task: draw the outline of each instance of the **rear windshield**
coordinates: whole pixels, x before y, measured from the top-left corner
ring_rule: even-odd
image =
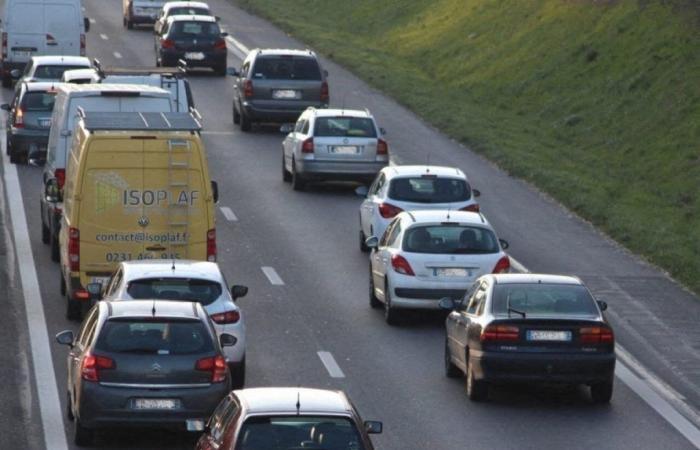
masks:
[[[276,416],[271,417],[252,417],[245,421],[240,431],[235,450],[290,449],[308,448],[330,450],[364,450],[364,446],[353,422],[347,418],[337,417],[291,416]]]
[[[508,307],[519,312],[540,316],[552,316],[571,315],[597,317],[598,312],[593,299],[586,288],[580,285],[540,284],[498,284],[494,285],[492,312],[497,315],[508,315]]]
[[[162,299],[173,300],[196,301],[206,306],[215,301],[222,293],[222,289],[220,284],[216,282],[208,280],[183,278],[151,278],[134,280],[129,283],[127,288],[127,292],[133,299]]]
[[[431,176],[422,176],[418,177],[396,178],[391,181],[389,191],[389,197],[396,200],[403,201],[421,203],[447,203],[465,201],[471,199],[471,189],[467,182],[462,179],[450,178],[442,178]]]
[[[209,10],[205,8],[193,7],[176,7],[169,9],[168,16],[179,15],[209,15]]]
[[[81,68],[88,68],[88,66],[62,65],[41,65],[36,68],[34,72],[34,78],[39,79],[52,79],[61,80],[63,73],[67,70],[73,70]]]
[[[261,57],[256,59],[251,76],[256,79],[289,80],[321,80],[321,73],[318,64],[314,58],[304,57],[290,57],[281,56],[279,57]]]
[[[107,352],[150,354],[191,354],[209,352],[214,350],[212,339],[204,324],[199,321],[147,320],[133,320],[111,319],[104,324],[96,344],[96,349]]]
[[[20,106],[25,112],[52,112],[55,99],[55,93],[33,91],[35,92],[26,92],[22,99]]]
[[[445,225],[423,226],[409,228],[405,234],[403,248],[406,252],[421,253],[446,254],[489,254],[501,251],[494,233],[490,230],[478,227],[455,225]]]
[[[167,34],[171,37],[183,37],[181,38],[200,36],[205,36],[209,37],[218,36],[221,34],[218,24],[211,22],[203,22],[193,21],[189,22],[179,21],[172,24],[171,31]]]
[[[321,137],[362,137],[373,138],[377,136],[373,121],[368,118],[346,117],[318,117],[315,122],[314,136]]]

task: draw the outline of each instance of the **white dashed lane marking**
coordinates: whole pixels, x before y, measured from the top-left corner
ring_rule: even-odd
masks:
[[[121,59],[122,57],[122,55],[118,52],[114,51],[116,52],[113,52],[114,57],[118,59]]]
[[[345,378],[344,374],[331,353],[326,351],[318,351],[317,353],[329,374],[333,378]]]
[[[274,268],[267,266],[260,267],[272,285],[284,285],[285,283],[277,273]]]
[[[232,208],[226,207],[220,207],[220,209],[222,213],[228,221],[233,222],[237,221],[238,219],[231,209]]]
[[[99,35],[101,39],[105,40],[109,40],[108,36],[105,34],[101,34]]]

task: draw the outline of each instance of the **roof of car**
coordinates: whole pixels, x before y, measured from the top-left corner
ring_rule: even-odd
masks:
[[[201,307],[198,303],[194,302],[179,301],[159,300],[132,300],[128,301],[103,302],[107,304],[103,308],[108,308],[108,315],[110,318],[121,317],[144,317],[167,318],[199,318]]]
[[[93,77],[98,76],[97,70],[93,68],[81,68],[79,69],[74,69],[66,70],[63,74],[64,77],[68,76],[79,77]]]
[[[347,414],[351,412],[352,408],[345,394],[341,391],[335,391],[319,389],[291,387],[269,387],[265,388],[252,388],[235,391],[236,395],[249,413],[257,414],[262,413],[303,414]],[[297,401],[300,407],[297,411]]]
[[[446,222],[465,223],[478,225],[482,225],[490,227],[490,224],[482,214],[474,212],[455,210],[417,210],[415,211],[405,212],[399,213],[404,217],[409,217],[415,224],[428,223],[442,223]]]
[[[173,15],[168,17],[167,21],[170,23],[173,22],[188,21],[207,22],[211,22],[216,23],[216,18],[212,16],[204,15]]]
[[[545,274],[521,273],[511,273],[509,274],[495,274],[489,275],[493,277],[497,284],[521,283],[531,283],[535,284],[539,283],[556,284],[560,284],[583,285],[582,281],[576,276]]]
[[[165,278],[171,277],[176,278],[195,278],[221,282],[221,272],[218,265],[213,262],[189,260],[143,260],[139,261],[131,261],[120,263],[124,269],[124,275],[125,279],[130,280],[140,278],[154,277]]]
[[[169,1],[163,6],[163,10],[167,11],[167,10],[178,7],[190,7],[210,9],[209,5],[207,3],[195,1]]]
[[[426,165],[399,165],[385,167],[383,170],[389,178],[405,176],[435,175],[437,176],[467,178],[465,174],[460,169],[451,167]]]
[[[252,52],[256,52],[260,55],[279,56],[285,55],[298,56],[312,57],[316,55],[310,50],[306,49],[302,50],[298,49],[289,49],[273,48],[259,49],[260,48],[252,50]]]
[[[99,83],[91,84],[57,83],[57,88],[59,91],[63,91],[79,93],[84,93],[87,95],[106,91],[115,92],[139,92],[151,94],[157,93],[159,94],[163,94],[169,97],[170,96],[170,92],[158,87],[145,85],[130,84],[107,83],[103,84]]]
[[[90,60],[86,57],[74,56],[47,55],[49,56],[37,56],[31,57],[35,65],[66,65],[87,66],[91,66]]]
[[[318,117],[331,117],[342,116],[365,117],[372,117],[369,111],[365,110],[340,109],[334,108],[329,109],[325,108],[314,108],[314,115]]]
[[[57,82],[24,82],[26,91],[42,91],[57,90],[61,83]]]

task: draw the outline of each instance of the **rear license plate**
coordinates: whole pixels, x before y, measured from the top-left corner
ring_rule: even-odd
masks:
[[[185,54],[185,59],[194,60],[203,60],[205,56],[202,52],[188,52],[186,53]]]
[[[560,331],[538,330],[527,330],[527,337],[528,341],[571,341],[572,335],[571,331]]]
[[[107,287],[106,286],[108,283],[110,278],[108,277],[91,277],[90,281],[92,282],[90,283],[101,283],[103,287]]]
[[[14,56],[19,57],[31,57],[32,53],[31,51],[13,51]]]
[[[133,409],[144,410],[170,410],[178,408],[179,404],[178,400],[172,399],[133,399]]]
[[[300,98],[300,94],[298,91],[294,90],[273,90],[272,95],[273,99],[295,99]]]
[[[359,147],[355,146],[332,146],[331,149],[332,153],[339,154],[358,154],[359,152]]]
[[[434,270],[436,276],[449,277],[464,277],[471,276],[471,271],[464,268],[438,268]]]
[[[51,124],[51,119],[49,118],[47,119],[40,119],[39,118],[38,123],[40,127],[49,128]]]

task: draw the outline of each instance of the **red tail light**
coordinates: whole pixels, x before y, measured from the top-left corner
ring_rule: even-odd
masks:
[[[581,344],[610,344],[614,343],[614,335],[611,329],[605,326],[596,326],[592,327],[582,327],[579,333]]]
[[[517,326],[497,324],[495,325],[490,325],[483,329],[480,338],[481,342],[493,342],[501,341],[511,342],[519,340],[519,329]]]
[[[110,358],[88,353],[82,360],[81,369],[81,378],[87,381],[98,382],[99,380],[99,371],[113,369],[116,367],[115,361]]]
[[[215,262],[217,256],[216,237],[216,233],[215,229],[210,229],[207,233],[207,261]]]
[[[508,256],[503,256],[497,263],[494,268],[492,273],[506,273],[509,271],[510,267],[510,261]]]
[[[175,43],[173,40],[169,39],[162,39],[160,40],[161,48],[167,49],[171,49],[175,48]]]
[[[58,186],[59,189],[63,189],[63,187],[65,183],[65,169],[55,169],[54,175],[57,182]]]
[[[378,208],[381,216],[386,219],[394,217],[404,210],[398,207],[388,203],[381,203]]]
[[[21,107],[16,109],[13,125],[16,128],[24,128],[24,112],[22,108]]]
[[[85,301],[86,301],[90,300],[90,296],[89,292],[84,289],[80,289],[74,292],[74,296],[76,300]]]
[[[70,226],[69,231],[68,247],[69,267],[70,271],[75,272],[80,271],[80,255],[79,257],[80,249],[80,234],[78,229]]]
[[[479,204],[475,203],[462,208],[461,207],[461,211],[474,212],[478,212],[480,211],[480,207]]]
[[[7,58],[8,54],[8,35],[6,32],[2,32],[2,58],[3,60]]]
[[[253,84],[251,80],[246,80],[244,83],[244,97],[247,98],[252,98],[253,96]]]
[[[391,260],[392,268],[397,272],[406,275],[411,276],[415,275],[408,261],[403,257],[399,255],[394,255]]]
[[[379,155],[388,155],[388,145],[386,141],[380,138],[377,141],[377,145],[376,154]]]
[[[80,34],[80,56],[85,56],[86,54],[86,39],[85,34]]]
[[[308,138],[302,143],[301,152],[304,153],[314,153],[314,143],[313,138]]]
[[[329,101],[329,88],[328,84],[325,80],[321,85],[320,98],[321,102],[326,103],[330,102]]]
[[[237,323],[240,319],[240,312],[237,310],[228,311],[211,315],[210,317],[215,323],[220,324],[232,324]]]
[[[216,383],[226,381],[226,372],[227,368],[225,359],[219,355],[218,356],[199,359],[195,365],[195,370],[211,372],[211,382]]]
[[[224,39],[219,39],[214,43],[213,48],[219,50],[226,50],[226,43]]]

